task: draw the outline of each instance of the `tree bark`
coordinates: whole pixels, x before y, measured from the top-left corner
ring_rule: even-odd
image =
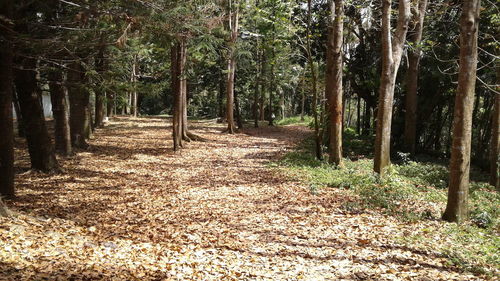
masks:
[[[226,113],[227,121],[227,130],[229,134],[233,134],[235,130],[234,121],[234,82],[235,76],[236,58],[235,54],[237,37],[238,37],[239,21],[239,10],[238,3],[234,13],[232,10],[232,0],[229,0],[229,30],[231,31],[231,35],[229,43],[228,65],[227,67],[228,71],[227,76],[227,87],[226,91],[227,97]]]
[[[37,83],[36,72],[36,61],[30,58],[26,58],[20,61],[22,68],[15,70],[15,82],[21,109],[22,116],[26,126],[26,136],[32,169],[48,172],[59,170],[59,165],[56,159],[53,145],[47,130],[40,93]]]
[[[492,124],[491,130],[490,153],[490,184],[498,190],[500,190],[500,136],[500,94],[494,94],[494,107],[491,124]],[[500,66],[497,70],[498,79],[500,77]]]
[[[9,42],[10,35],[2,29],[0,35],[8,40],[0,40],[0,128],[0,154],[0,195],[11,198],[15,196],[14,179],[14,151],[13,147],[14,143],[13,118],[12,106],[13,94],[13,80],[12,65],[13,55],[11,46]],[[5,0],[0,3],[0,16],[7,20],[12,20],[12,0]]]
[[[17,96],[17,94],[13,88],[12,95],[14,108],[16,116],[17,130],[19,138],[20,137],[25,137],[25,130],[24,121],[23,121],[21,112],[18,99]]]
[[[134,55],[132,67],[131,77],[131,81],[133,85],[133,91],[131,94],[131,102],[132,112],[131,112],[134,117],[138,117],[138,111],[137,107],[138,103],[137,82],[137,55]]]
[[[306,31],[307,43],[307,50],[308,62],[311,73],[312,79],[312,85],[313,102],[312,106],[313,108],[314,130],[314,136],[316,145],[315,148],[315,154],[317,159],[322,160],[322,140],[320,134],[320,128],[318,112],[318,102],[317,83],[317,79],[316,72],[312,55],[311,38],[310,38],[312,19],[312,1],[308,0],[307,33]]]
[[[95,114],[94,127],[99,128],[103,126],[103,122],[105,114],[105,110],[106,94],[102,88],[95,90]],[[105,56],[106,46],[101,44],[96,60],[96,72],[103,75],[106,68]],[[101,43],[103,43],[104,39],[101,39]]]
[[[267,81],[265,77],[266,73],[266,69],[267,57],[265,53],[265,51],[263,51],[262,58],[261,71],[261,75],[260,96],[259,107],[260,105],[259,112],[260,115],[258,120],[263,121],[265,120],[265,103],[266,87],[266,83]]]
[[[385,168],[390,165],[390,143],[392,116],[393,101],[396,79],[403,51],[403,48],[408,28],[408,24],[410,17],[410,0],[399,0],[399,12],[396,30],[393,38],[391,34],[391,8],[392,0],[382,0],[382,69],[381,82],[379,92],[379,100],[377,117],[374,165],[374,171],[383,177]]]
[[[171,49],[171,86],[174,97],[173,124],[173,137],[174,151],[178,151],[183,146],[182,139],[182,128],[183,114],[182,107],[183,101],[181,87],[180,78],[182,71],[182,63],[181,65],[182,55],[181,53],[182,49],[183,39],[181,39],[180,42],[176,42],[176,43]]]
[[[70,129],[68,104],[66,98],[66,90],[63,84],[63,74],[60,69],[50,70],[48,75],[49,81],[49,86],[51,98],[52,108],[55,126],[54,125],[55,146],[56,152],[67,157],[72,154],[72,149]]]
[[[68,93],[70,105],[70,126],[71,140],[73,147],[83,149],[89,148],[86,141],[90,128],[89,111],[90,113],[89,92],[84,88],[85,72],[81,62],[75,61],[69,67],[67,80],[68,84]]]
[[[421,53],[421,41],[422,37],[424,20],[427,6],[427,0],[420,0],[418,3],[418,8],[414,16],[413,21],[415,25],[414,29],[411,33],[410,38],[411,45],[412,45],[408,51],[408,59],[409,63],[407,77],[406,87],[405,114],[405,120],[404,143],[405,151],[410,153],[411,155],[415,155],[416,145],[416,133],[417,111],[418,84],[419,68]]]
[[[342,141],[343,107],[343,96],[342,77],[343,65],[342,56],[343,34],[343,0],[331,0],[331,20],[328,32],[327,55],[326,86],[326,93],[328,100],[329,118],[330,116],[329,125],[330,155],[329,162],[338,166],[342,166]]]
[[[468,218],[468,205],[470,159],[472,120],[472,113],[474,102],[475,87],[477,66],[477,47],[480,7],[480,0],[463,1],[460,23],[460,59],[458,83],[457,91],[455,101],[453,126],[451,155],[450,164],[450,175],[448,191],[448,199],[446,209],[443,215],[444,220],[455,222],[462,222]]]

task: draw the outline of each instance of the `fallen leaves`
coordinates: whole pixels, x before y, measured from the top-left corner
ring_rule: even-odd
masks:
[[[347,213],[341,207],[342,202],[350,200],[341,190],[325,190],[316,195],[310,193],[309,188],[282,175],[278,170],[264,166],[272,159],[276,159],[308,134],[307,128],[299,127],[248,129],[237,135],[221,134],[221,125],[193,122],[193,132],[211,141],[188,143],[186,148],[176,155],[172,151],[165,119],[137,119],[117,118],[107,128],[97,131],[89,150],[69,159],[61,159],[67,174],[51,175],[28,173],[18,177],[19,199],[8,203],[20,216],[0,219],[0,279],[11,280],[311,280],[413,280],[426,277],[436,280],[472,280],[480,278],[446,266],[442,257],[396,244],[393,238],[415,231],[414,226],[403,225],[396,220],[379,213]],[[17,149],[17,166],[28,166],[25,149]]]

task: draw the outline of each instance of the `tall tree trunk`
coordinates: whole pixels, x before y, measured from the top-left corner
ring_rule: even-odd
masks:
[[[241,111],[240,106],[239,99],[237,91],[234,92],[235,108],[235,113],[236,121],[238,129],[243,129],[243,121],[241,115]]]
[[[491,124],[492,124],[491,129],[490,154],[490,184],[496,187],[496,189],[500,191],[500,175],[499,177],[500,169],[500,94],[494,94],[494,107]],[[498,67],[496,72],[500,82],[500,67]]]
[[[418,8],[415,13],[413,19],[415,26],[410,36],[410,43],[412,45],[408,51],[408,59],[409,63],[407,75],[405,109],[405,120],[404,143],[405,150],[412,155],[415,155],[416,145],[416,133],[417,111],[417,101],[419,68],[421,53],[421,43],[425,14],[428,0],[419,0],[418,4]]]
[[[55,145],[56,152],[67,157],[72,154],[72,149],[70,129],[69,118],[69,111],[66,96],[66,90],[63,83],[63,74],[61,69],[55,69],[50,71],[48,75],[53,116],[55,125],[54,127]]]
[[[306,96],[304,87],[305,73],[301,81],[302,85],[301,90],[301,106],[300,119],[303,123],[305,120],[305,106]]]
[[[308,0],[307,33],[306,32],[307,44],[307,50],[308,62],[311,73],[312,79],[312,86],[313,102],[312,106],[313,108],[314,130],[315,144],[316,142],[315,150],[316,158],[322,161],[322,140],[320,134],[320,128],[318,112],[318,102],[317,83],[317,79],[316,72],[312,55],[311,38],[310,38],[312,19],[312,1]]]
[[[173,46],[171,50],[171,80],[171,86],[174,97],[173,124],[173,134],[174,152],[182,148],[182,134],[183,112],[182,108],[183,106],[183,101],[180,78],[183,72],[182,65],[181,61],[183,56],[182,51],[182,45],[185,43],[183,38]]]
[[[95,91],[95,114],[94,127],[98,128],[103,126],[103,122],[105,114],[105,110],[106,94],[102,88],[100,88]],[[96,70],[99,74],[103,75],[106,68],[105,56],[106,46],[101,44],[96,60]],[[101,42],[104,43],[104,39],[102,37]]]
[[[260,96],[259,107],[260,105],[259,114],[260,114],[259,118],[260,122],[265,120],[265,97],[267,88],[266,87],[266,81],[267,83],[266,76],[266,69],[267,57],[265,53],[265,51],[263,51],[262,58],[261,71],[261,75]]]
[[[357,115],[356,126],[356,131],[359,136],[361,133],[361,99],[358,94],[357,99],[357,110],[356,117]]]
[[[232,11],[233,7],[232,0],[229,0],[229,30],[231,31],[231,35],[229,45],[227,82],[227,91],[226,89],[227,97],[226,114],[228,127],[227,128],[228,133],[233,134],[235,130],[234,123],[234,82],[235,76],[236,58],[235,54],[237,37],[238,37],[239,21],[239,4],[236,4],[237,6],[234,12]]]
[[[11,46],[9,42],[10,36],[5,31],[1,31],[0,35],[8,40],[0,40],[0,121],[0,151],[0,195],[6,197],[15,197],[14,178],[14,151],[13,147],[14,143],[13,120],[12,104],[13,96],[13,82],[12,63],[13,55]],[[12,20],[12,12],[13,0],[5,0],[0,3],[0,16],[7,20]],[[19,120],[20,115],[17,116]]]
[[[14,108],[16,116],[17,130],[19,138],[20,137],[25,137],[25,129],[24,122],[22,118],[22,116],[16,91],[13,89],[12,95]]]
[[[131,95],[131,102],[132,112],[131,112],[134,117],[138,117],[138,110],[137,106],[138,104],[137,81],[137,55],[134,55],[132,67],[131,77],[131,81],[133,85],[133,91]]]
[[[410,16],[410,0],[399,0],[399,12],[396,30],[393,38],[391,34],[391,8],[392,0],[382,0],[382,70],[377,118],[375,148],[374,167],[374,171],[383,177],[385,168],[390,165],[390,142],[392,117],[393,99],[397,73],[399,68],[407,33]]]
[[[326,94],[328,99],[330,134],[329,138],[330,142],[330,153],[329,162],[338,166],[342,166],[342,150],[343,98],[342,76],[343,66],[342,56],[343,34],[343,0],[331,0],[331,20],[328,32],[327,57],[326,88]]]
[[[259,127],[259,104],[260,90],[262,78],[261,76],[262,58],[260,48],[259,40],[257,38],[257,45],[258,51],[257,49],[258,57],[255,84],[253,102],[252,110],[254,122],[254,127],[257,128]]]
[[[59,166],[55,156],[54,148],[47,130],[43,108],[41,101],[40,91],[38,88],[36,76],[36,61],[30,58],[26,58],[21,61],[22,68],[15,71],[15,82],[21,109],[22,116],[26,126],[26,134],[32,169],[40,170],[44,172],[57,171]]]
[[[81,62],[75,61],[70,65],[67,76],[68,88],[68,93],[70,105],[70,126],[71,140],[73,147],[83,149],[89,148],[86,140],[90,129],[89,110],[90,112],[89,92],[84,88],[85,72]]]
[[[475,88],[477,65],[477,47],[480,7],[480,0],[463,1],[460,23],[460,61],[458,83],[457,91],[455,100],[451,155],[450,164],[450,175],[448,191],[448,199],[446,209],[443,215],[444,220],[456,222],[462,222],[468,218],[468,205],[470,159],[472,120],[472,113],[474,101]]]
[[[184,44],[184,46],[182,52],[181,52],[183,55],[181,63],[183,64],[182,69],[184,69],[183,73],[181,76],[180,80],[180,84],[182,100],[182,139],[189,142],[191,141],[188,130],[188,122],[187,105],[188,101],[187,96],[187,79],[185,76],[185,68],[187,57],[187,49]]]
[[[106,98],[106,117],[113,117],[115,114],[114,98],[114,94],[110,92],[106,92],[105,94]]]

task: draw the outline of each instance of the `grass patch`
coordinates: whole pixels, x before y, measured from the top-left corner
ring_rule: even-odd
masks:
[[[304,125],[306,126],[312,122],[312,117],[310,116],[304,116],[304,121],[303,119],[302,121],[300,116],[292,116],[294,117],[289,117],[279,120],[276,121],[276,124],[280,126],[293,125]]]
[[[372,138],[368,137],[357,139],[353,132],[348,132],[345,137],[346,151],[349,158],[345,159],[343,168],[334,167],[325,161],[318,161],[313,154],[314,142],[312,138],[306,139],[293,151],[285,155],[276,165],[283,168],[286,173],[309,184],[313,193],[322,188],[339,188],[358,196],[360,202],[348,202],[343,206],[346,210],[351,211],[368,208],[375,208],[408,222],[439,220],[446,204],[447,192],[448,170],[444,163],[434,162],[429,159],[425,162],[416,162],[406,159],[390,166],[385,177],[381,178],[373,172],[373,160],[365,156],[370,154],[362,151],[372,147]],[[405,237],[405,241],[415,247],[418,239],[424,245],[429,242],[428,248],[436,248],[448,258],[451,263],[469,271],[483,274],[498,271],[500,263],[499,253],[500,245],[499,235],[500,231],[499,217],[500,195],[485,182],[472,181],[470,189],[469,203],[470,211],[470,220],[467,224],[459,225],[440,222],[438,227],[433,228],[434,237],[427,235],[420,237]],[[473,180],[486,177],[472,174]],[[472,173],[479,173],[476,169]],[[352,143],[354,147],[349,148]]]

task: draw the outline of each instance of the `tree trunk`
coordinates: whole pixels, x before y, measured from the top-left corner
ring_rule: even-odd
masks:
[[[105,108],[106,94],[102,88],[100,88],[95,91],[95,114],[94,127],[99,128],[103,126],[103,122],[105,114]],[[106,69],[105,54],[106,47],[107,46],[103,45],[99,47],[99,52],[96,59],[96,72],[102,75]]]
[[[260,107],[259,112],[260,116],[259,117],[260,121],[264,121],[265,119],[265,105],[266,85],[266,69],[267,57],[265,53],[265,51],[263,51],[261,69],[261,74],[260,97],[259,105]]]
[[[239,23],[239,7],[237,6],[233,14],[232,9],[232,1],[230,0],[229,3],[229,29],[231,32],[231,36],[229,44],[228,64],[227,83],[227,91],[226,89],[227,97],[226,113],[228,128],[227,126],[227,130],[229,134],[233,134],[235,130],[234,123],[234,83],[235,75],[236,59],[235,55],[236,43],[238,35]]]
[[[109,118],[114,116],[114,94],[110,93],[112,92],[107,92],[105,93],[106,99],[106,117],[108,117]]]
[[[357,101],[357,110],[356,117],[357,115],[356,126],[356,131],[359,136],[361,133],[361,99],[358,94]]]
[[[312,106],[313,108],[314,130],[314,136],[316,145],[315,148],[316,159],[322,160],[322,150],[321,152],[322,141],[320,135],[320,128],[318,112],[318,102],[317,83],[317,79],[316,72],[312,56],[312,51],[310,34],[312,26],[311,27],[312,21],[312,1],[308,0],[308,10],[307,31],[306,35],[307,41],[307,51],[308,61],[311,73],[312,79],[312,86],[313,102]],[[342,121],[339,122],[342,123]]]
[[[66,90],[63,84],[63,75],[62,70],[56,69],[49,72],[48,76],[52,107],[55,126],[54,125],[55,146],[56,152],[62,155],[67,156],[71,155],[72,153],[71,137],[70,130],[68,106],[66,98]]]
[[[254,123],[254,127],[257,128],[259,127],[259,105],[260,89],[262,77],[261,76],[262,58],[260,48],[259,40],[257,40],[258,56],[255,85],[254,92],[253,104],[252,108],[253,114]]]
[[[13,57],[12,50],[9,40],[1,40],[0,45],[0,130],[0,156],[0,195],[11,198],[15,196],[14,181],[14,151],[13,147],[14,143],[13,120],[12,104],[13,96],[13,84],[12,61]],[[5,0],[0,3],[0,16],[6,19],[12,19],[12,11],[13,1],[9,0]],[[2,31],[2,35],[9,39],[10,36]]]
[[[455,222],[462,222],[468,218],[468,205],[470,159],[472,120],[472,113],[474,102],[475,87],[477,66],[477,47],[480,7],[480,0],[463,1],[461,20],[460,18],[460,59],[458,83],[457,91],[455,100],[451,155],[450,164],[450,175],[448,193],[448,199],[446,209],[443,215],[444,220]]]
[[[393,99],[397,73],[399,68],[407,33],[410,14],[410,0],[399,0],[399,12],[394,39],[391,33],[391,5],[392,0],[382,0],[382,70],[377,118],[375,148],[374,167],[374,171],[383,177],[385,168],[390,165],[390,142],[392,117]]]
[[[499,177],[500,169],[500,122],[500,94],[495,94],[494,101],[494,108],[492,116],[491,127],[490,155],[490,184],[500,191],[500,175]],[[497,70],[497,74],[500,81],[500,66]]]
[[[25,135],[25,130],[24,121],[23,121],[21,112],[18,99],[17,96],[17,94],[13,88],[12,94],[14,109],[15,110],[17,127],[18,136],[24,138],[26,134]]]
[[[421,47],[420,47],[422,36],[424,19],[427,6],[427,0],[419,0],[418,7],[413,20],[415,27],[410,36],[411,47],[408,51],[408,59],[409,63],[406,86],[405,115],[405,120],[404,143],[405,151],[410,153],[411,155],[415,155],[416,145],[416,133],[417,111],[417,101],[419,68],[421,53]]]
[[[237,91],[236,90],[234,94],[235,104],[235,113],[236,121],[238,129],[243,129],[243,121],[241,116],[241,112],[239,100]]]
[[[73,62],[69,67],[67,80],[68,84],[68,93],[70,105],[70,126],[71,140],[73,147],[83,149],[89,148],[86,141],[88,133],[90,130],[89,110],[90,105],[89,100],[89,92],[84,88],[85,72],[81,62]]]
[[[59,166],[55,156],[54,148],[47,130],[40,93],[37,85],[36,72],[36,60],[29,58],[21,60],[22,69],[15,70],[15,82],[21,109],[22,116],[26,126],[26,136],[32,169],[39,170],[45,172],[55,171],[59,169]]]
[[[343,38],[343,0],[331,0],[331,20],[328,32],[327,55],[326,90],[326,94],[328,99],[330,134],[329,138],[330,142],[330,153],[329,162],[338,166],[342,166],[342,148],[343,100],[342,74],[343,70],[342,52]]]
[[[137,106],[138,104],[137,81],[137,55],[134,55],[131,76],[131,81],[133,85],[133,91],[131,94],[131,104],[132,110],[131,114],[135,117],[139,116],[138,115],[138,110]]]
[[[180,79],[180,87],[182,99],[182,139],[185,141],[190,142],[191,140],[189,136],[188,127],[187,101],[187,79],[185,76],[185,68],[187,57],[187,49],[184,44],[182,52],[183,56],[181,61],[183,72]]]
[[[173,124],[173,136],[174,152],[182,148],[182,132],[183,112],[182,108],[183,104],[183,100],[180,79],[181,73],[183,72],[181,60],[183,55],[182,52],[182,45],[185,44],[184,39],[181,39],[181,41],[176,43],[171,49],[171,86],[174,97]]]

